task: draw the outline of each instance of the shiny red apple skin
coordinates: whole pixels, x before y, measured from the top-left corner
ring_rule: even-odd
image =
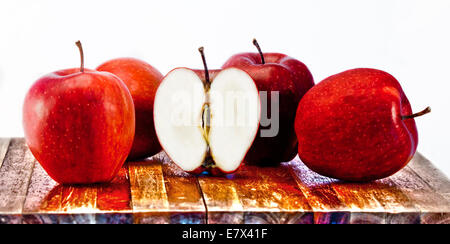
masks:
[[[127,86],[133,98],[135,108],[136,126],[136,132],[132,148],[128,159],[133,160],[140,159],[155,155],[162,150],[159,142],[156,136],[153,119],[153,110],[154,98],[158,87],[162,80],[163,76],[158,70],[146,62],[133,58],[118,58],[106,62],[97,67],[97,70],[109,72],[118,76]]]
[[[313,77],[306,65],[299,61],[286,55],[278,53],[264,53],[265,64],[262,64],[262,60],[259,53],[243,53],[232,56],[221,68],[235,67],[246,71],[254,80],[259,91],[268,91],[267,95],[268,101],[267,106],[269,119],[271,114],[271,100],[270,91],[279,91],[280,106],[279,107],[279,133],[274,137],[261,137],[261,129],[267,129],[267,127],[260,126],[257,136],[245,158],[246,163],[265,166],[274,165],[292,160],[297,154],[297,150],[298,144],[294,128],[295,115],[299,101],[308,90],[314,86],[314,82]]]
[[[354,69],[330,77],[319,83],[306,94],[301,101],[297,111],[295,128],[299,142],[298,152],[301,159],[310,169],[320,174],[334,178],[349,181],[370,181],[387,177],[395,173],[407,165],[415,153],[418,141],[418,135],[414,119],[408,119],[402,120],[402,116],[412,115],[411,106],[398,81],[388,73],[373,69]]]
[[[32,153],[51,178],[61,184],[85,184],[107,182],[111,181],[121,168],[127,157],[132,145],[135,129],[135,121],[133,101],[129,92],[125,85],[118,77],[110,73],[87,70],[81,73],[79,68],[59,71],[46,75],[35,82],[26,95],[23,110],[23,123],[26,141]]]
[[[198,74],[197,75],[205,85],[206,81],[206,77],[205,72],[204,70],[200,70],[196,69],[191,71],[195,72],[194,73]],[[221,70],[222,69],[211,69],[213,70],[208,70],[209,80],[211,81],[215,80],[214,79]]]

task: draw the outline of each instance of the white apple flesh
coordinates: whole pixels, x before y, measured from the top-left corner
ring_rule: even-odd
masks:
[[[260,119],[260,101],[257,88],[252,78],[245,72],[239,69],[231,68],[220,71],[210,83],[204,83],[198,75],[192,70],[184,68],[177,68],[168,73],[161,83],[156,93],[154,105],[154,120],[156,132],[161,145],[170,158],[181,168],[187,172],[212,171],[219,168],[222,173],[232,173],[239,168],[258,131]]]

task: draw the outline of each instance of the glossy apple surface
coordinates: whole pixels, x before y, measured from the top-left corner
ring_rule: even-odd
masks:
[[[276,53],[264,53],[264,64],[259,53],[243,53],[232,56],[223,66],[223,68],[234,67],[244,70],[253,78],[259,91],[267,91],[267,106],[262,105],[262,110],[267,109],[268,118],[271,118],[271,107],[272,103],[271,96],[272,91],[279,91],[279,131],[277,135],[273,137],[261,137],[261,129],[268,130],[271,126],[260,126],[257,136],[245,158],[246,163],[261,165],[275,165],[279,163],[292,160],[297,154],[297,148],[298,144],[294,128],[295,115],[298,104],[303,95],[314,85],[313,77],[307,67],[301,62],[284,54]]]
[[[136,125],[136,131],[132,148],[128,159],[132,160],[145,158],[156,154],[161,151],[161,147],[156,136],[153,120],[153,107],[156,91],[163,77],[163,75],[155,68],[146,62],[133,58],[118,58],[106,62],[97,67],[97,70],[109,72],[114,74],[120,78],[125,83],[129,90],[133,99],[135,109]]]
[[[26,96],[23,108],[23,123],[26,142],[37,160],[51,177],[60,184],[85,184],[107,182],[113,179],[124,163],[132,146],[135,129],[135,123],[134,108],[132,98],[124,83],[116,76],[110,73],[84,69],[81,43],[77,42],[81,55],[81,68],[70,69],[58,71],[45,75],[33,84]]]
[[[368,181],[388,177],[403,168],[411,159],[416,151],[418,140],[418,135],[414,119],[404,117],[412,114],[411,106],[398,81],[388,73],[373,69],[354,69],[329,77],[315,86],[304,96],[299,105],[296,118],[296,131],[299,142],[298,152],[301,159],[309,168],[320,174],[334,178],[350,181]]]

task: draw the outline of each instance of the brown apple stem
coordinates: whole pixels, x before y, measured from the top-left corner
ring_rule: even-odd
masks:
[[[84,72],[84,54],[81,42],[79,41],[77,41],[76,44],[79,49],[81,61],[80,70],[82,72]]]
[[[427,107],[427,108],[420,112],[410,115],[402,116],[402,120],[415,118],[418,117],[422,116],[431,112],[431,108],[429,107]]]
[[[204,51],[204,47],[201,47],[198,49],[201,55],[205,71],[205,75],[206,87],[209,88],[210,86],[210,80],[209,73],[207,65],[205,56]]]
[[[256,39],[255,37],[253,40],[253,43],[256,47],[257,48],[259,53],[261,57],[261,60],[262,64],[265,64],[265,61],[264,56],[259,44]]]

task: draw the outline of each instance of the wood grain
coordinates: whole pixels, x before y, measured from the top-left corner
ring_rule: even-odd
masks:
[[[432,163],[422,155],[419,153],[417,153],[407,167],[411,169],[419,177],[438,193],[443,195],[450,194],[450,182],[446,175],[438,169],[434,167]]]
[[[23,209],[24,223],[43,223],[47,224],[60,223],[132,223],[132,218],[130,202],[131,201],[128,177],[128,172],[126,168],[122,168],[118,175],[112,182],[103,185],[83,186],[67,186],[59,185],[48,176],[39,164],[35,164],[35,168],[32,175],[30,185]]]
[[[428,223],[441,223],[450,222],[450,202],[446,198],[431,187],[409,167],[405,167],[403,170],[390,177],[394,184],[393,187],[402,191],[412,202],[419,211],[420,213],[420,222],[425,224]]]
[[[244,212],[244,223],[248,224],[257,223],[271,223],[275,224],[288,223],[313,223],[313,216],[311,213],[311,209],[305,197],[290,174],[289,169],[284,167],[259,167],[246,165],[233,176],[233,180],[236,186],[237,193],[242,204]]]
[[[319,224],[338,223],[367,223],[380,224],[385,223],[385,209],[382,203],[378,200],[377,196],[383,193],[383,187],[376,183],[366,183],[364,184],[340,181],[321,176],[308,169],[297,157],[295,160],[287,165],[295,177],[299,186],[308,198],[310,204],[315,211],[314,216],[314,221]]]
[[[291,171],[296,177],[299,186],[307,197],[315,212],[315,223],[328,223],[328,221],[335,223],[345,223],[346,220],[350,223],[415,223],[419,217],[420,212],[408,197],[401,190],[397,189],[391,179],[385,179],[369,183],[359,183],[343,182],[318,175],[310,170],[297,158],[295,160],[287,164]]]
[[[78,186],[66,186],[58,185],[62,188],[61,207],[60,211],[65,214],[59,216],[59,223],[78,224],[91,224],[95,223],[95,213],[98,212],[97,205],[97,192],[98,188],[96,185]]]
[[[6,154],[10,143],[11,139],[7,138],[0,138],[0,169],[2,165]]]
[[[222,224],[226,223],[237,224],[242,224],[244,221],[243,207],[238,195],[235,184],[231,179],[224,177],[212,177],[203,175],[198,178],[199,184],[201,188],[206,205],[207,211],[207,222],[210,224]]]
[[[104,184],[99,185],[97,191],[97,207],[100,212],[95,215],[95,222],[98,224],[132,224],[134,219],[133,220],[130,185],[128,166],[124,165],[121,169],[118,174],[110,183]]]
[[[308,169],[297,157],[292,161],[288,163],[284,163],[283,165],[288,168],[296,181],[300,189],[307,199],[309,204],[314,212],[314,223],[319,224],[341,224],[348,223],[350,214],[346,205],[339,199],[331,185],[331,184],[337,180],[322,176]]]
[[[104,184],[98,186],[97,195],[97,208],[102,212],[116,212],[114,213],[123,212],[131,212],[132,208],[131,203],[131,197],[129,175],[128,167],[126,164],[119,172],[118,174],[111,182]]]
[[[162,152],[149,159],[129,163],[122,168],[116,178],[111,183],[82,186],[59,185],[49,177],[41,166],[34,159],[22,138],[0,139],[0,182],[0,223],[105,223],[238,223],[317,223],[321,224],[392,223],[450,224],[450,183],[446,176],[432,165],[428,160],[418,153],[407,167],[389,178],[367,183],[344,182],[321,176],[311,171],[297,158],[278,167],[260,167],[244,165],[236,174],[218,177],[208,175],[194,176],[184,172],[177,166]]]
[[[35,161],[34,157],[32,156],[25,143],[24,140],[15,138],[16,139],[12,139],[7,153],[6,154],[2,167],[0,169],[0,214],[21,214],[27,192],[30,179]]]
[[[161,161],[166,190],[171,214],[170,218],[172,223],[179,224],[202,224],[206,223],[206,208],[204,204],[202,194],[196,177],[190,174],[185,172],[170,160],[166,153],[162,152],[157,157]]]
[[[385,217],[383,204],[378,201],[376,194],[381,192],[380,186],[374,183],[358,184],[360,183],[343,182],[318,175],[307,168],[298,157],[293,161],[287,164],[295,178],[300,188],[308,199],[310,204],[314,210],[314,222],[318,224],[343,223],[385,223]]]
[[[170,214],[169,203],[165,186],[160,158],[157,156],[152,157],[152,158],[141,161],[128,163],[130,178],[130,183],[132,203],[132,207],[135,218],[134,219],[134,223],[157,224],[170,223]]]
[[[290,170],[303,194],[307,197],[309,205],[311,206],[314,211],[325,211],[331,209],[338,211],[347,211],[347,206],[339,199],[331,185],[332,183],[338,181],[336,180],[322,176],[308,169],[297,157],[296,160],[284,164]]]
[[[394,175],[390,178],[395,184],[393,186],[400,190],[411,199],[411,200],[418,210],[419,208],[421,212],[431,212],[450,211],[450,206],[447,201],[443,196],[439,194],[420,178],[409,168],[404,168],[403,170]]]
[[[26,214],[55,213],[59,211],[61,207],[62,194],[61,187],[58,187],[58,183],[51,179],[39,163],[35,163],[29,186],[23,209],[23,213]]]
[[[95,186],[86,185],[88,186],[61,186],[62,190],[61,211],[70,214],[80,214],[94,212],[97,208],[97,197],[96,199],[98,187],[94,185]]]

